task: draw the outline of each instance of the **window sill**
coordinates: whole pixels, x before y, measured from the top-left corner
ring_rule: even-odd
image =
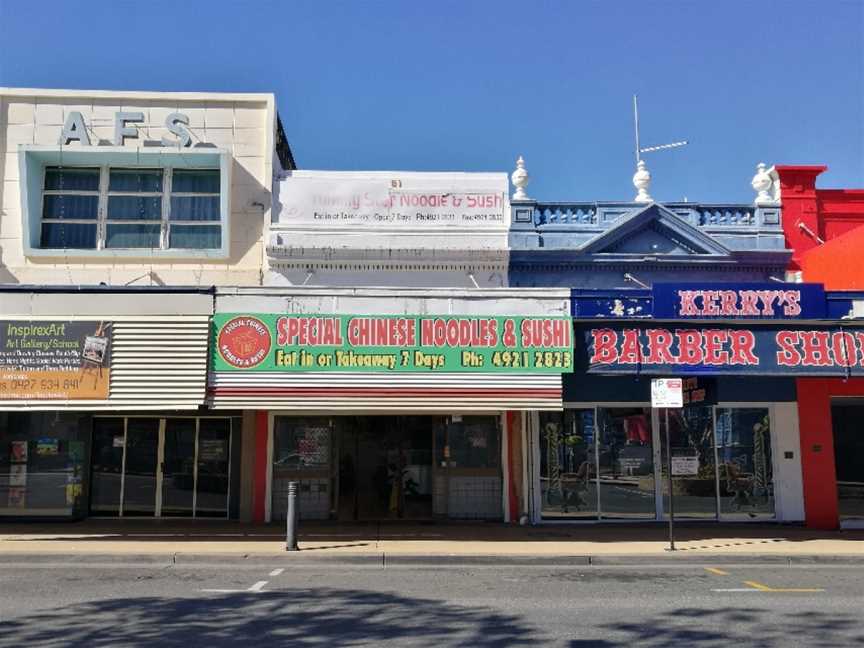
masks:
[[[181,260],[201,259],[224,260],[228,259],[229,255],[227,250],[219,249],[110,249],[97,250],[83,249],[40,249],[26,248],[23,255],[29,259],[64,261],[70,259],[99,262],[110,259],[126,259],[130,260],[145,259],[158,259]]]

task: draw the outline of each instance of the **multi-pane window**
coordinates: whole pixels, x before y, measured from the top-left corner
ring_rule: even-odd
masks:
[[[196,249],[217,248],[221,246],[221,232],[219,207],[220,203],[220,180],[218,171],[202,170],[184,170],[176,169],[173,174],[171,186],[168,248],[192,248]]]
[[[219,249],[222,242],[222,230],[220,213],[220,174],[218,169],[182,169],[48,167],[45,173],[41,235],[41,247],[49,249]]]
[[[43,198],[43,208],[41,232],[41,243],[43,248],[68,248],[93,249],[97,248],[100,192],[100,168],[70,168],[48,167],[46,171]]]
[[[164,174],[162,169],[115,169],[111,168],[109,174],[104,244],[104,248],[160,248],[162,236],[162,197]]]

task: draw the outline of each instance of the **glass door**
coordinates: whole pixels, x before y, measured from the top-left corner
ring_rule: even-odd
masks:
[[[122,516],[157,516],[157,493],[160,489],[161,481],[160,457],[162,453],[162,436],[160,432],[160,418],[127,418],[126,427]]]
[[[835,464],[838,494],[838,512],[841,520],[864,520],[864,428],[864,405],[856,404],[834,403],[831,410],[832,418]]]
[[[199,422],[197,449],[194,508],[196,517],[228,517],[228,506],[230,490],[230,462],[231,454],[230,431],[230,420],[225,418],[214,419],[202,418]]]
[[[159,514],[168,517],[193,517],[195,497],[195,457],[197,420],[187,418],[165,419],[162,466],[161,508]]]
[[[718,511],[718,499],[713,417],[713,406],[694,406],[681,409],[670,409],[668,414],[671,448],[672,478],[675,512],[675,517],[690,518],[717,519]],[[661,489],[664,515],[668,515],[669,505],[669,490],[668,459],[666,441],[666,412],[662,408],[658,411],[659,423]]]
[[[487,415],[456,416],[445,419],[437,419],[434,423],[434,445],[435,467],[433,475],[433,514],[462,519],[498,519],[502,515],[501,430],[499,416]]]
[[[226,418],[144,418],[101,417],[94,419],[92,442],[90,511],[96,515],[166,517],[227,517],[229,512],[231,449],[231,420]]]
[[[617,408],[598,407],[597,411],[598,427],[598,465],[599,507],[602,518],[640,519],[651,519],[656,518],[653,431],[650,408],[639,407]]]
[[[125,418],[95,418],[94,423],[92,442],[90,500],[90,514],[108,516],[119,516],[121,512],[121,504],[123,492],[123,465],[125,442]]]

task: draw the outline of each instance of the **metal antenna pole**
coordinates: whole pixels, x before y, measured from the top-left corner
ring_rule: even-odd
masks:
[[[635,154],[637,166],[641,158],[641,154],[651,152],[680,147],[687,145],[690,141],[684,140],[655,146],[643,147],[640,146],[639,120],[638,111],[638,102],[637,95],[633,94],[634,125],[635,137]]]

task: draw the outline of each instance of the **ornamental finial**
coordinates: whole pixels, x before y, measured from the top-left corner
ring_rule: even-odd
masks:
[[[647,169],[644,160],[640,159],[637,164],[637,170],[633,177],[633,183],[638,191],[637,195],[633,201],[643,203],[653,202],[653,198],[649,195],[648,190],[651,180],[651,174]]]
[[[750,184],[757,193],[755,201],[755,205],[766,204],[770,204],[774,203],[775,199],[771,191],[774,183],[768,171],[765,163],[760,162],[757,166],[757,171]]]
[[[512,196],[512,200],[531,200],[525,191],[525,188],[530,181],[530,176],[525,168],[524,158],[520,155],[516,163],[516,168],[511,175],[511,179],[512,183],[516,189]]]

